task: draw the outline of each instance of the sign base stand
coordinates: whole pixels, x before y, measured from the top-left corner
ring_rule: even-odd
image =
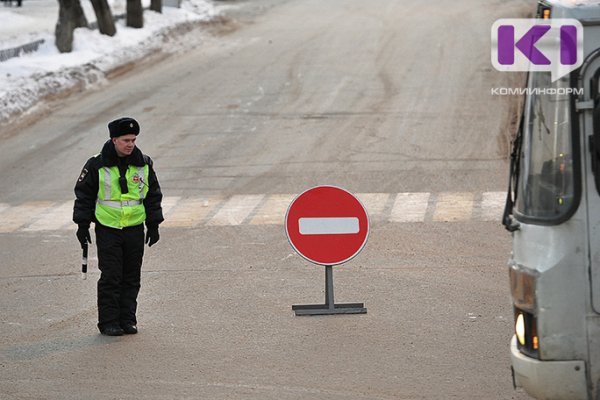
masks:
[[[351,314],[363,314],[367,313],[367,309],[365,308],[363,303],[349,303],[335,304],[334,300],[333,283],[333,271],[332,266],[326,266],[325,285],[325,304],[295,305],[292,306],[296,316],[311,315]]]

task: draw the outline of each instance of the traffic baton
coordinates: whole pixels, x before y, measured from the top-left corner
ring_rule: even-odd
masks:
[[[88,254],[88,244],[86,241],[82,246],[82,279],[86,281],[87,276],[87,272]]]

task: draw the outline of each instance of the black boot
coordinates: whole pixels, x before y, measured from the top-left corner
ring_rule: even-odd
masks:
[[[111,336],[120,336],[124,335],[124,331],[120,326],[116,325],[109,325],[99,329],[102,335]]]
[[[125,334],[136,334],[138,333],[137,326],[133,324],[121,324],[121,327]]]

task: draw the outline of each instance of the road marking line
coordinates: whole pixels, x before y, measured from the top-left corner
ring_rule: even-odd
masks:
[[[2,213],[2,218],[0,218],[0,233],[12,232],[18,229],[23,225],[49,208],[50,208],[53,203],[49,201],[32,201],[21,204],[21,205],[9,208]]]
[[[203,221],[216,205],[220,204],[222,200],[220,197],[202,197],[200,198],[191,198],[178,201],[176,206],[173,207],[168,216],[161,225],[165,227],[192,227],[197,225]]]
[[[481,211],[481,221],[499,221],[501,220],[506,200],[507,192],[486,192],[482,194]]]
[[[427,211],[430,193],[399,193],[396,197],[390,214],[389,221],[392,222],[423,222]]]
[[[433,222],[477,221],[497,221],[501,216],[505,201],[506,192],[462,193],[444,192],[434,197],[429,193],[360,193],[356,195],[365,207],[371,219],[375,221],[384,219],[389,209],[389,221],[397,223],[423,222],[427,219],[430,202],[433,210],[431,217]],[[275,194],[267,195],[236,195],[225,201],[221,196],[211,196],[188,198],[183,199],[178,196],[164,196],[162,204],[165,221],[161,226],[166,227],[192,227],[202,224],[217,226],[246,224],[255,225],[282,225],[288,207],[296,196],[295,194]],[[62,202],[34,201],[15,206],[0,202],[0,234],[19,230],[30,232],[66,229],[71,226],[73,200],[69,200]]]
[[[465,221],[471,219],[474,202],[473,199],[473,193],[442,193],[438,195],[435,210],[433,217],[433,221],[438,222],[446,222]]]
[[[6,210],[10,208],[10,205],[5,203],[0,203],[0,213],[1,213]]]
[[[299,218],[298,222],[299,224],[299,231],[301,235],[317,235],[340,234],[356,234],[360,232],[359,223],[359,219],[356,217],[310,217],[308,218]]]
[[[182,197],[176,196],[164,196],[162,200],[161,204],[163,215],[163,217],[166,217],[170,212],[177,204],[181,198]]]
[[[258,195],[236,195],[230,198],[223,206],[213,217],[207,224],[213,226],[236,225],[240,225],[252,212],[257,207],[264,197],[264,194]]]
[[[281,225],[284,223],[285,215],[290,204],[297,195],[291,194],[275,194],[273,195],[269,195],[267,199],[262,206],[259,207],[256,213],[251,219],[250,224],[254,225],[271,224],[277,224]]]
[[[359,193],[355,195],[360,201],[366,209],[370,219],[381,219],[385,210],[391,194],[387,193]]]
[[[50,208],[37,220],[24,228],[23,231],[35,231],[58,230],[66,228],[75,224],[72,222],[74,201],[70,200],[58,205]]]

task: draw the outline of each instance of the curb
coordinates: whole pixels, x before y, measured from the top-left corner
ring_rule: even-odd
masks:
[[[15,57],[19,57],[21,54],[28,53],[36,52],[41,44],[45,43],[45,39],[40,39],[29,43],[12,48],[6,49],[0,49],[0,62],[3,62]],[[92,21],[94,22],[89,23],[87,28],[91,30],[97,30],[98,26],[97,21]],[[126,13],[121,14],[113,16],[113,20],[116,21],[126,18]],[[144,8],[144,10],[148,10],[150,8]]]
[[[84,91],[88,85],[117,76],[126,71],[146,58],[160,54],[160,48],[159,51],[154,50],[127,61],[122,64],[113,66],[105,70],[101,70],[92,62],[85,65],[62,71],[62,73],[70,76],[72,80],[71,84],[67,85],[55,83],[58,75],[54,73],[40,75],[36,78],[37,87],[33,89],[36,93],[37,98],[36,103],[27,104],[23,107],[8,110],[5,116],[0,116],[0,139],[13,134],[16,129],[34,122],[39,116],[44,114],[45,109],[39,109],[33,113],[29,112],[35,104],[45,101],[70,95],[72,93]],[[182,35],[213,20],[215,16],[207,20],[186,21],[176,25],[165,27],[165,29],[157,33],[157,37],[167,35],[172,31],[183,30]],[[19,89],[0,98],[0,107],[6,106],[11,103],[11,96],[19,96]],[[21,119],[26,114],[27,118]],[[167,57],[170,53],[164,53]]]
[[[40,39],[17,47],[6,49],[0,50],[0,62],[3,62],[11,58],[17,57],[24,53],[29,53],[37,51],[40,45],[46,41],[44,39]]]

